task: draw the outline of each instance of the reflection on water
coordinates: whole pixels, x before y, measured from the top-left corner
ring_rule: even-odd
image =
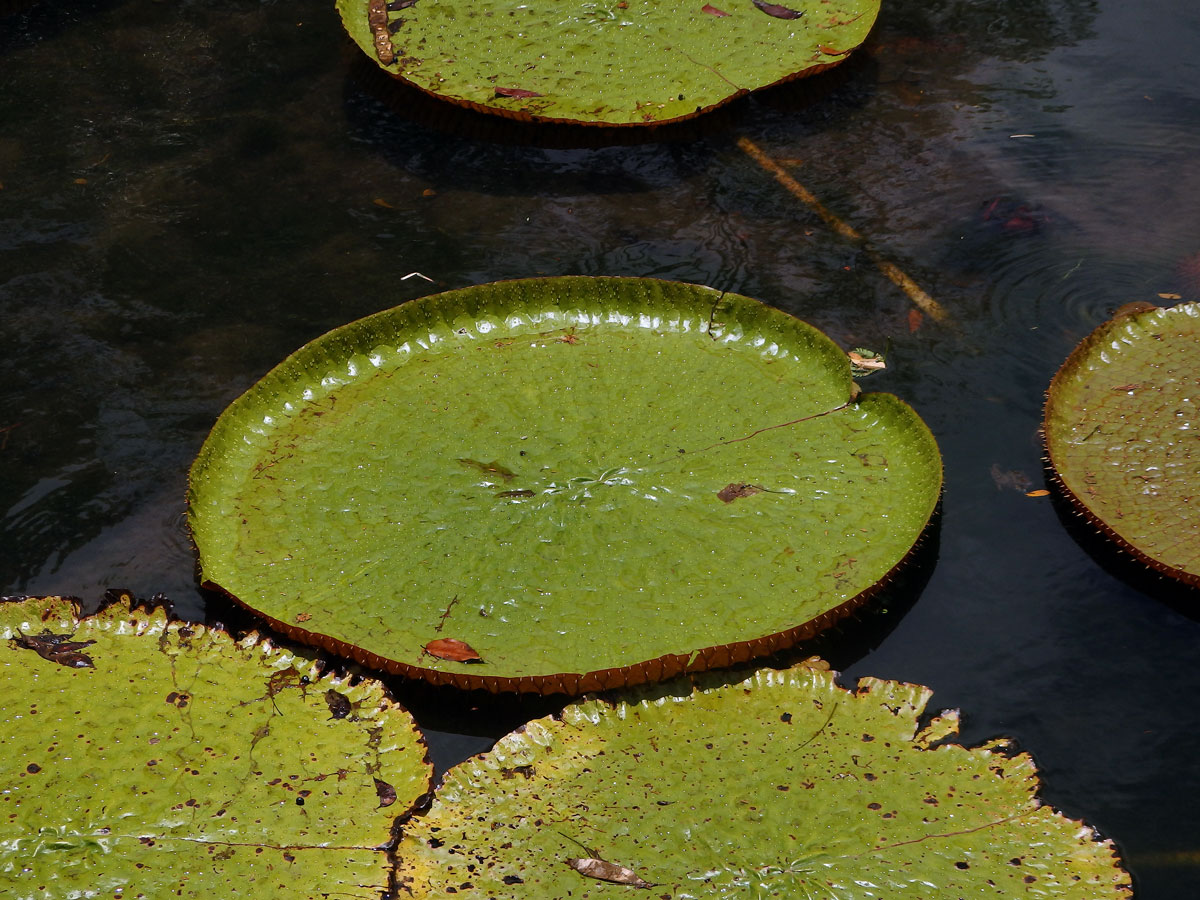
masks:
[[[190,545],[180,523],[187,467],[219,410],[293,348],[336,325],[435,289],[544,273],[647,275],[705,283],[758,297],[810,320],[845,346],[891,347],[888,370],[868,386],[901,394],[929,421],[944,451],[947,483],[939,562],[911,611],[849,671],[926,682],[938,703],[963,707],[968,740],[1010,732],[1037,754],[1051,801],[1110,833],[1132,857],[1140,898],[1171,900],[1200,893],[1200,826],[1191,812],[1200,789],[1188,738],[1200,732],[1194,705],[1196,621],[1106,572],[1066,533],[1049,503],[996,487],[990,469],[1040,478],[1040,399],[1051,374],[1077,341],[1119,304],[1163,294],[1200,298],[1200,168],[1191,163],[1200,135],[1200,7],[1159,0],[1129,5],[1110,0],[904,0],[886,5],[874,38],[838,78],[781,87],[734,105],[715,126],[638,145],[532,147],[490,138],[477,120],[404,117],[358,71],[330,3],[143,4],[119,0],[10,4],[0,11],[0,296],[5,352],[0,358],[0,591],[98,594],[109,585],[172,595],[191,614],[201,611]],[[870,243],[848,245],[737,148],[745,134]],[[910,300],[873,265],[871,251],[893,261],[952,313],[953,327],[910,316]],[[518,711],[475,729],[467,712],[439,716],[436,701],[420,707],[437,732],[487,733],[521,719]],[[443,762],[478,745],[439,738]]]

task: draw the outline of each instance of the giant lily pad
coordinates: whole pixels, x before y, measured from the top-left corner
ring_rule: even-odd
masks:
[[[618,125],[658,123],[686,118],[761,87],[834,66],[865,39],[879,11],[880,0],[790,0],[784,5],[751,0],[710,4],[695,0],[682,4],[640,0],[606,0],[599,2],[536,0],[519,4],[482,0],[466,3],[449,0],[337,0],[344,26],[358,46],[390,74],[436,95],[465,106],[512,117]]]
[[[941,483],[940,458],[931,434],[912,410],[890,394],[857,395],[846,355],[818,330],[754,300],[706,288],[652,280],[573,278],[501,282],[425,298],[336,329],[293,354],[222,414],[191,472],[190,519],[205,583],[228,593],[289,634],[386,670],[470,688],[575,692],[631,684],[748,659],[810,636],[860,604],[905,559],[935,510]]]
[[[832,900],[879,898],[1039,897],[1048,900],[1106,900],[1129,897],[1129,876],[1118,867],[1112,844],[1039,802],[1035,766],[1028,755],[1007,753],[1001,745],[971,749],[943,741],[957,732],[957,713],[943,714],[923,728],[917,722],[932,692],[920,686],[863,678],[855,693],[839,687],[830,672],[802,665],[786,672],[763,670],[741,683],[724,684],[706,675],[698,687],[645,692],[614,705],[594,699],[567,707],[560,717],[536,720],[449,772],[428,813],[407,822],[398,850],[400,884],[416,898],[608,897],[620,890],[600,876],[648,888],[647,898],[780,897]]]
[[[1048,395],[1044,432],[1049,461],[1065,494],[1077,509],[1118,545],[1153,568],[1192,586],[1200,586],[1200,380],[1196,374],[1196,350],[1200,343],[1200,303],[1185,303],[1166,310],[1140,303],[1100,326],[1076,348],[1053,379]]]
[[[346,675],[322,675],[315,663],[253,637],[236,642],[223,631],[175,622],[118,604],[82,621],[69,601],[52,598],[0,603],[0,749],[4,778],[0,823],[0,896],[17,898],[150,897],[339,897],[376,900],[389,885],[388,853],[393,824],[429,787],[431,771],[410,715],[385,697],[379,683]]]

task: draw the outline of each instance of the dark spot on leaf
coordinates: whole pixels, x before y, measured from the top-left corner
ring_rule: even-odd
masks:
[[[29,774],[36,774],[41,771],[41,767],[34,763],[30,763],[32,764],[27,765],[26,770]]]
[[[780,721],[787,724],[790,724],[792,720],[792,714],[784,712],[780,717]]]
[[[877,802],[873,802],[868,804],[868,808],[873,810],[877,810],[881,809],[881,804]]]
[[[1030,884],[1036,882],[1037,878],[1033,875],[1026,875],[1023,880],[1025,883]]]
[[[394,787],[390,784],[375,777],[374,782],[379,802],[379,808],[384,808],[389,806],[396,802],[397,796]]]
[[[495,87],[494,92],[496,97],[502,97],[517,98],[521,99],[539,97],[544,96],[540,93],[518,88]]]
[[[964,861],[959,861],[954,864],[956,868],[961,870],[965,870],[969,869],[969,864]]]
[[[498,492],[495,496],[500,499],[525,499],[535,496],[535,492],[527,489]]]
[[[1022,859],[1015,857],[1009,860],[1009,864],[1014,866],[1018,866],[1022,864]]]
[[[457,461],[468,468],[472,468],[486,475],[497,476],[505,481],[509,481],[514,478],[516,473],[501,465],[498,461],[482,462],[468,458],[458,458]]]
[[[871,742],[875,740],[875,737],[872,735],[864,733],[862,736],[862,742]]]
[[[519,775],[523,777],[527,780],[532,778],[536,772],[532,765],[520,765],[515,767],[502,769],[501,774],[503,779],[510,779]]]
[[[798,11],[781,5],[764,2],[766,0],[753,0],[754,5],[763,12],[773,17],[783,19],[798,19],[804,15],[804,11]]]
[[[305,806],[305,801],[304,797],[300,797],[298,796],[295,801],[297,806]]]
[[[517,884],[524,884],[523,879],[515,875],[507,875],[502,878],[504,884],[508,885]]]
[[[325,701],[330,712],[330,718],[335,719],[344,719],[352,712],[352,706],[348,698],[344,695],[333,689],[328,689],[324,695]]]

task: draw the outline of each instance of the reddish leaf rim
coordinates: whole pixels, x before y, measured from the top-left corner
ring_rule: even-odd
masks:
[[[856,48],[851,48],[840,52],[828,62],[815,64],[808,68],[788,75],[774,82],[752,89],[741,88],[713,104],[697,108],[694,112],[679,116],[645,122],[608,122],[537,115],[522,109],[511,109],[492,106],[435,92],[397,74],[376,66],[391,79],[439,101],[476,112],[516,122],[551,125],[576,126],[600,130],[615,129],[652,130],[662,126],[677,125],[700,117],[756,92],[762,91],[825,72],[838,66],[848,59]]]
[[[448,686],[463,690],[482,690],[492,694],[508,693],[575,696],[660,682],[682,675],[735,666],[791,648],[822,633],[861,608],[892,583],[924,548],[933,525],[940,513],[941,493],[919,535],[905,555],[877,582],[852,598],[804,623],[782,631],[751,639],[703,648],[690,653],[668,654],[642,662],[585,673],[566,672],[532,676],[500,676],[429,669],[390,659],[336,638],[304,629],[262,613],[215,582],[205,579],[200,588],[222,595],[274,631],[290,639],[352,661],[370,670],[423,681],[434,686]]]

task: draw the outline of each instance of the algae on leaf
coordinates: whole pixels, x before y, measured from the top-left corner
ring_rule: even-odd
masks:
[[[19,898],[119,897],[335,897],[375,900],[390,886],[388,853],[394,821],[428,791],[432,775],[421,739],[409,714],[386,697],[378,682],[349,675],[322,675],[320,666],[255,636],[237,642],[223,631],[175,621],[119,603],[81,620],[68,600],[49,598],[0,603],[0,751],[5,783],[0,824],[0,896]],[[31,636],[50,646],[84,642],[91,665],[76,665],[30,648]]]
[[[1100,326],[1077,347],[1052,380],[1046,404],[1044,434],[1049,462],[1068,500],[1117,545],[1156,570],[1194,587],[1200,586],[1200,379],[1197,375],[1196,350],[1200,343],[1200,303],[1184,303],[1168,309],[1134,303]]]
[[[716,7],[699,2],[664,3],[653,0],[606,0],[602,2],[539,0],[515,4],[484,0],[463,3],[452,0],[336,0],[346,30],[362,50],[390,74],[456,104],[509,117],[606,125],[647,125],[688,118],[755,89],[834,66],[865,40],[879,12],[880,0],[790,0],[786,6],[739,0]]]
[[[856,394],[846,353],[813,327],[751,299],[702,287],[645,279],[572,277],[496,283],[424,298],[336,329],[293,354],[223,413],[192,468],[189,513],[205,582],[228,593],[290,635],[352,657],[365,665],[464,687],[574,693],[625,685],[750,659],[805,639],[861,604],[905,560],[935,511],[941,484],[940,455],[928,429],[908,406],[890,394]]]
[[[449,772],[429,811],[407,822],[398,849],[398,883],[414,897],[503,898],[552,897],[609,898],[617,888],[580,869],[580,861],[602,861],[653,889],[646,896],[670,898],[768,897],[845,900],[887,897],[1039,897],[1048,900],[1125,900],[1131,884],[1108,841],[1098,840],[1093,830],[1040,804],[1035,768],[1029,756],[943,742],[956,732],[956,715],[943,715],[920,731],[920,716],[932,692],[921,686],[865,678],[853,693],[837,685],[833,673],[802,664],[787,671],[761,670],[740,682],[699,675],[696,689],[677,683],[637,691],[622,701],[586,700],[566,708],[560,716],[535,720]]]

